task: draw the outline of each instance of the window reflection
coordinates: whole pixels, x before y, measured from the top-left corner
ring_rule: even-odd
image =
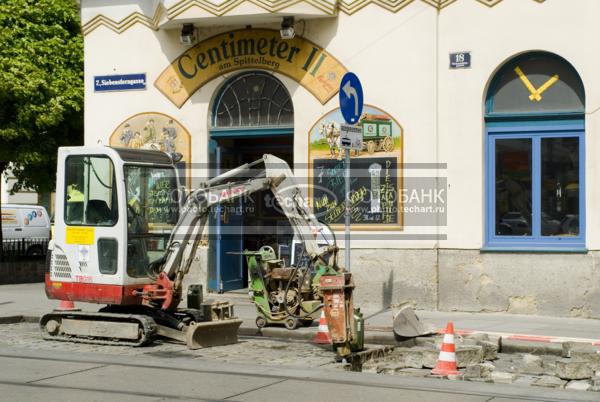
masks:
[[[496,234],[502,236],[532,236],[532,187],[531,182],[532,162],[532,144],[531,139],[497,139],[495,148],[496,164],[496,175],[495,179],[496,185]]]
[[[541,230],[543,236],[571,236],[579,234],[579,138],[542,138],[541,143]]]

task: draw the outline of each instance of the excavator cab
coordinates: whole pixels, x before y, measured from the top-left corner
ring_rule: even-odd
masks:
[[[150,282],[158,273],[149,271],[152,262],[162,257],[168,244],[169,237],[178,220],[180,201],[177,172],[169,155],[163,152],[98,146],[86,147],[60,148],[58,157],[57,186],[55,222],[55,232],[46,279],[46,290],[48,297],[56,299],[122,305],[139,304],[141,299],[132,293]]]

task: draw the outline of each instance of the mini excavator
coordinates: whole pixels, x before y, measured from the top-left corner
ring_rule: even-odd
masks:
[[[333,244],[322,245],[315,240],[323,227],[310,210],[286,162],[268,153],[253,163],[245,164],[207,181],[186,195],[180,186],[176,164],[182,156],[159,151],[100,146],[60,147],[58,154],[55,225],[55,235],[49,247],[45,280],[47,296],[51,299],[102,304],[98,312],[55,310],[40,317],[40,328],[45,339],[100,344],[142,346],[161,336],[185,342],[191,349],[237,342],[237,331],[242,321],[234,316],[232,305],[227,302],[200,302],[190,307],[188,289],[188,308],[179,308],[183,293],[183,280],[189,269],[213,206],[230,202],[259,191],[270,189],[290,222],[296,237],[302,241],[306,265],[287,268],[268,245],[256,251],[244,251],[249,266],[250,290],[258,312],[257,326],[265,326],[267,318],[272,321],[284,321],[289,328],[311,321],[318,310],[324,309],[336,353],[343,358],[363,348],[363,319],[358,309],[354,309],[352,295],[354,286],[351,274],[337,265],[337,246]]]

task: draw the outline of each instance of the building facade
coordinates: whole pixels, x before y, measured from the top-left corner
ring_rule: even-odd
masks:
[[[409,299],[422,309],[503,312],[600,318],[600,215],[594,207],[598,202],[599,152],[600,58],[593,49],[600,27],[594,19],[600,12],[600,3],[594,0],[365,0],[240,1],[188,0],[81,0],[82,27],[85,38],[85,143],[160,149],[182,153],[182,184],[192,188],[205,178],[272,152],[289,162],[306,185],[305,193],[319,218],[331,227],[343,248],[343,163],[339,140],[341,118],[339,100],[340,80],[345,73],[352,70],[362,81],[365,105],[358,125],[363,135],[363,149],[352,153],[352,265],[359,305],[377,309]],[[244,264],[237,252],[270,243],[284,257],[295,254],[290,232],[272,200],[264,197],[249,210],[246,204],[215,214],[190,276],[215,292],[245,288]],[[285,40],[279,35],[285,17],[293,17],[294,38]],[[267,235],[259,228],[274,227]]]

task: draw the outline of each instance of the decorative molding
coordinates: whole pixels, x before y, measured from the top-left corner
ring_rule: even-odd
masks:
[[[492,7],[503,1],[504,0],[475,0],[489,7]],[[533,0],[539,3],[542,3],[546,1],[547,0]]]
[[[154,30],[157,30],[159,21],[163,12],[163,8],[162,5],[158,5],[152,18],[146,16],[139,12],[135,12],[127,16],[120,21],[116,21],[101,14],[98,15],[82,25],[82,32],[85,36],[98,28],[103,26],[113,31],[118,34],[120,34],[138,23]]]
[[[416,1],[420,1],[439,10],[444,9],[459,0],[225,0],[221,2],[217,0],[182,0],[166,9],[160,2],[153,17],[149,17],[139,12],[134,12],[118,22],[101,14],[96,16],[81,26],[83,34],[87,35],[102,25],[118,34],[125,31],[138,23],[154,30],[158,30],[159,22],[164,12],[168,20],[172,20],[192,8],[198,8],[216,17],[223,16],[229,13],[237,7],[245,3],[254,4],[269,13],[281,12],[287,8],[301,3],[305,3],[314,7],[327,15],[335,16],[338,10],[348,15],[352,15],[369,5],[375,5],[395,14],[408,5]],[[473,0],[492,8],[504,0]],[[547,0],[530,0],[541,4]]]
[[[456,0],[421,0],[424,2],[431,6],[432,6],[440,10],[455,2]]]
[[[411,3],[416,0],[340,0],[338,4],[339,9],[347,15],[351,15],[359,11],[370,4],[374,4],[390,12],[395,13]]]
[[[248,3],[253,4],[271,13],[278,12],[293,5],[300,3],[306,3],[329,15],[335,15],[336,11],[336,1],[331,2],[324,0],[226,0],[218,4],[210,0],[182,0],[167,9],[167,15],[168,19],[173,19],[188,10],[195,7],[199,8],[215,16],[223,16],[235,8],[244,3]]]

